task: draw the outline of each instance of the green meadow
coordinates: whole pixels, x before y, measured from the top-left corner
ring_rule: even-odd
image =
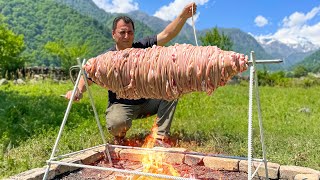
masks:
[[[48,80],[34,84],[30,84],[19,86],[11,83],[0,86],[0,178],[7,177],[26,170],[44,166],[49,158],[69,101],[59,96],[73,88],[72,82],[58,84]],[[233,156],[247,157],[248,121],[248,107],[249,87],[247,81],[237,85],[229,85],[219,88],[210,96],[205,93],[198,92],[185,95],[179,100],[171,130],[172,136],[177,142],[177,146],[204,153],[218,153]],[[273,87],[263,86],[259,88],[267,158],[270,162],[274,162],[283,165],[294,165],[308,167],[320,170],[320,119],[320,102],[319,98],[320,86],[302,87]],[[87,93],[79,103],[73,103],[69,116],[60,141],[56,155],[63,154],[98,145],[103,144]],[[94,85],[90,87],[92,92],[101,123],[105,128],[105,119],[104,114],[107,103],[107,90]],[[154,115],[148,118],[136,120],[128,133],[128,138],[139,136],[143,137],[149,133],[155,117]],[[260,159],[262,154],[257,114],[257,106],[254,100],[253,119],[253,156]],[[104,127],[103,130],[108,141],[112,139]]]

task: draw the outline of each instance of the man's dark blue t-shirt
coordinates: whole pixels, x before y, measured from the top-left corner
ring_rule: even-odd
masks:
[[[144,103],[147,100],[143,98],[141,99],[136,100],[126,99],[121,99],[123,98],[117,99],[116,97],[116,93],[113,92],[109,90],[108,93],[109,101],[109,105],[113,103],[118,103],[132,105],[136,105]],[[155,34],[154,36],[148,37],[145,38],[133,43],[132,47],[135,48],[146,48],[154,46],[152,45],[157,45],[157,37]],[[116,51],[116,47],[114,45],[113,47],[107,50],[107,52],[110,51]]]

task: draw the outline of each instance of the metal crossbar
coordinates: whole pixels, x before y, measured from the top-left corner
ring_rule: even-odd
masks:
[[[125,146],[111,145],[106,142],[96,109],[94,103],[92,95],[87,82],[86,78],[84,78],[86,87],[89,94],[90,101],[92,106],[100,133],[104,144],[97,146],[55,157],[55,153],[57,148],[58,143],[60,139],[66,122],[71,109],[76,90],[80,80],[81,76],[85,77],[84,71],[82,67],[85,63],[85,60],[83,60],[82,65],[78,59],[78,62],[80,70],[70,99],[63,120],[56,140],[49,160],[47,162],[47,166],[43,180],[47,180],[51,164],[57,164],[76,167],[110,171],[120,172],[145,176],[150,176],[159,178],[172,179],[185,180],[190,178],[185,178],[159,174],[147,173],[136,171],[124,170],[113,168],[109,168],[86,165],[56,161],[58,159],[81,153],[93,149],[97,147],[106,146],[105,157],[108,157],[108,160],[112,167],[112,162],[109,150],[109,147],[116,147],[130,149],[135,149],[149,151],[164,151],[170,153],[179,153],[196,155],[205,156],[209,156],[225,158],[233,159],[248,160],[248,180],[251,180],[255,175],[263,162],[265,166],[266,178],[268,180],[268,174],[266,154],[266,150],[264,140],[260,102],[258,87],[258,79],[256,71],[256,64],[260,64],[279,63],[283,61],[279,59],[271,60],[255,60],[255,56],[253,50],[250,55],[250,60],[248,63],[250,67],[249,95],[249,103],[248,126],[248,157],[228,156],[223,155],[219,154],[207,154],[192,152],[184,152],[171,150],[167,150],[144,148]],[[262,147],[263,159],[253,158],[252,155],[252,130],[253,96],[253,89],[256,93],[256,98],[258,109],[258,115],[260,131],[260,139]],[[259,162],[260,163],[256,170],[252,174],[252,161]]]

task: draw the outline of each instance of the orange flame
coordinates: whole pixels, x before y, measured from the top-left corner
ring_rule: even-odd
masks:
[[[142,161],[143,168],[142,172],[157,174],[162,174],[174,176],[180,176],[180,174],[175,170],[173,166],[165,162],[165,154],[162,152],[146,151],[144,156],[143,157],[141,163]],[[144,148],[153,148],[155,144],[158,130],[158,127],[155,120],[151,130],[152,133],[146,137],[144,144],[141,146]],[[159,180],[162,178],[149,177],[139,176],[135,176],[131,179],[138,180]]]
[[[141,146],[144,148],[153,148],[156,140],[158,129],[158,125],[157,127],[156,121],[155,121],[151,129],[151,134],[148,135],[145,140],[144,144]]]

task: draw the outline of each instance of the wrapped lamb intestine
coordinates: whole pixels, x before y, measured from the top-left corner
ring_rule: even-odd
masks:
[[[116,93],[119,98],[133,99],[146,98],[172,100],[180,98],[184,94],[196,91],[205,91],[209,95],[217,88],[226,84],[228,80],[237,74],[246,70],[248,66],[248,57],[242,54],[231,51],[224,51],[215,46],[194,46],[187,44],[177,44],[167,47],[158,46],[154,46],[150,48],[143,49],[135,48],[130,48],[119,51],[110,51],[88,60],[84,67],[88,77],[97,84],[110,90]]]

